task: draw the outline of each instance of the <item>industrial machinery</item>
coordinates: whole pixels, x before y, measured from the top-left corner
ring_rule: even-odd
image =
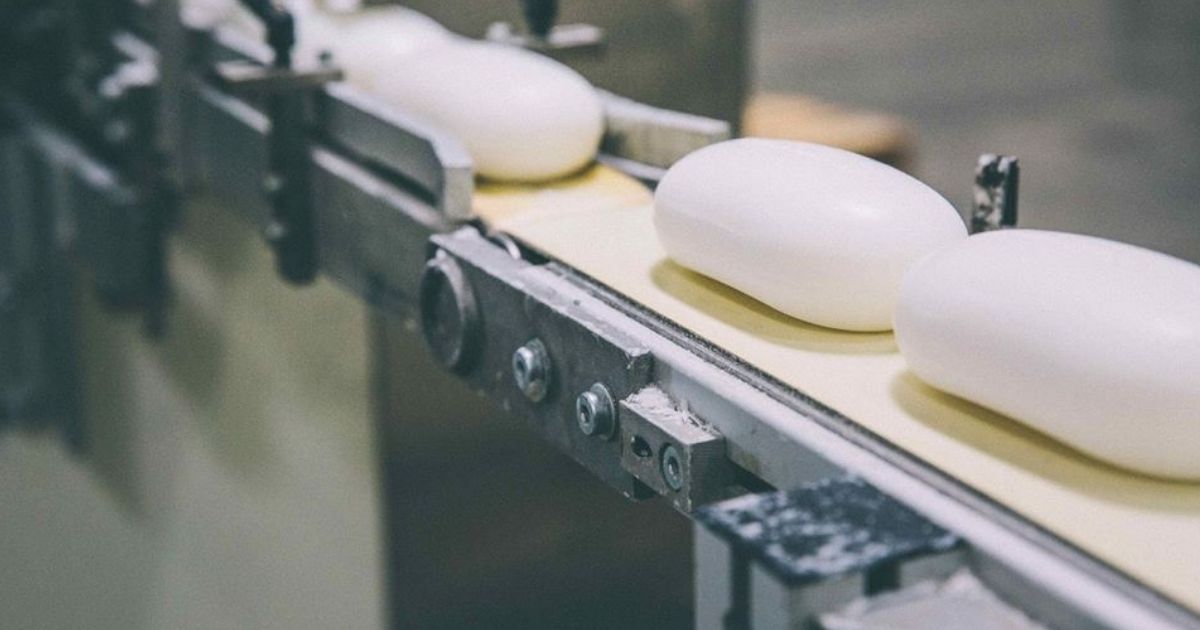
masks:
[[[0,215],[5,222],[0,261],[4,423],[60,419],[70,440],[85,445],[78,402],[52,392],[71,391],[70,282],[86,282],[114,307],[141,311],[149,335],[162,335],[171,277],[164,252],[183,197],[203,190],[255,226],[274,252],[281,282],[302,284],[325,275],[370,305],[381,405],[395,395],[393,379],[430,360],[521,422],[509,430],[537,433],[625,498],[660,498],[695,522],[695,626],[699,628],[866,627],[871,615],[918,613],[943,624],[1018,623],[1051,627],[1200,627],[1200,490],[1107,469],[918,384],[906,372],[889,335],[851,335],[783,321],[727,289],[664,262],[649,219],[650,189],[668,166],[688,152],[732,135],[730,123],[604,94],[607,126],[597,166],[544,188],[475,181],[470,157],[458,140],[341,81],[336,64],[299,70],[289,65],[291,19],[270,2],[246,2],[267,25],[266,43],[231,32],[186,30],[174,1],[112,3],[105,11],[59,0],[11,3],[1,10],[4,56],[40,66],[36,74],[9,62],[0,83]],[[1009,156],[983,156],[978,171],[972,229],[1000,229],[1015,222],[1017,165]],[[501,31],[496,37],[547,49],[545,15],[527,37]],[[83,263],[85,275],[56,263],[68,255]],[[416,334],[427,347],[414,359]]]

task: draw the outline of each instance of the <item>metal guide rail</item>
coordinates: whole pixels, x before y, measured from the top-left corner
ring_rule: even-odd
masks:
[[[878,595],[911,583],[911,576],[938,577],[965,566],[1008,602],[1015,602],[1039,622],[1064,627],[1200,627],[1200,618],[858,427],[854,423],[564,265],[541,259],[504,235],[492,235],[470,212],[474,181],[470,158],[458,141],[342,83],[303,84],[303,115],[285,119],[297,128],[280,130],[263,95],[237,90],[234,64],[267,64],[264,49],[231,33],[192,34],[195,45],[179,109],[184,183],[216,195],[270,236],[274,211],[271,134],[303,134],[304,168],[319,271],[395,317],[418,318],[433,355],[476,390],[499,403],[602,480],[633,500],[661,496],[686,515],[715,502],[771,488],[793,489],[851,472],[855,495],[875,506],[891,500],[915,524],[898,544],[894,533],[869,531],[861,536],[881,536],[881,554],[867,554],[824,576],[797,579],[748,538],[732,535],[710,509],[697,527],[715,566],[700,558],[702,572],[732,561],[761,584],[748,596],[745,584],[727,584],[702,606],[704,619],[723,619],[737,628],[809,624],[855,597]],[[650,108],[610,97],[604,161],[648,182],[687,151],[728,137],[728,127],[714,121]],[[991,177],[986,184],[1009,187],[1004,216],[1015,206],[1015,182]],[[814,595],[813,584],[844,584],[837,596]],[[808,494],[765,500],[775,509]]]

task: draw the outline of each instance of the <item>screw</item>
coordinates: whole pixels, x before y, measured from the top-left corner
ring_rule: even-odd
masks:
[[[661,458],[660,471],[664,480],[669,488],[674,491],[678,491],[682,490],[684,483],[682,462],[679,454],[674,445],[668,444],[662,449]]]
[[[275,244],[281,243],[288,236],[288,227],[284,222],[274,219],[269,221],[263,230],[263,237],[268,243]]]
[[[551,361],[544,344],[538,339],[533,339],[515,351],[512,360],[512,367],[515,381],[517,386],[529,400],[536,403],[544,399],[548,393],[551,368]]]
[[[281,193],[284,185],[284,181],[282,177],[273,173],[265,175],[261,184],[264,193],[269,199]]]
[[[576,400],[576,416],[579,427],[585,435],[609,439],[614,435],[616,426],[612,396],[607,387],[601,383],[595,383],[590,388],[579,395]]]

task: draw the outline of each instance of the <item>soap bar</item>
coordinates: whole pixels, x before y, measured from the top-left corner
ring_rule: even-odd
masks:
[[[456,37],[436,21],[418,12],[398,6],[381,6],[343,12],[323,12],[310,0],[290,0],[282,4],[293,14],[296,31],[296,43],[293,50],[293,63],[302,68],[314,66],[321,62],[323,54],[328,53],[331,62],[343,70],[348,81],[369,90],[380,73],[394,72],[403,67],[403,57],[426,47],[449,42]],[[181,11],[184,21],[194,28],[229,27],[252,39],[261,40],[265,39],[265,29],[260,20],[236,0],[183,0]]]
[[[376,80],[376,91],[381,98],[459,137],[474,160],[477,173],[496,180],[534,182],[557,178],[579,170],[594,159],[604,127],[603,110],[598,94],[588,81],[566,66],[533,52],[499,44],[461,40],[421,50],[404,58],[404,63]]]
[[[328,52],[332,62],[343,70],[348,81],[369,90],[381,74],[403,72],[406,66],[405,57],[424,48],[448,42],[455,36],[433,19],[415,11],[397,6],[368,8],[348,13],[325,13],[316,10],[297,13],[298,38],[294,59],[300,65],[315,65],[320,59],[323,52]]]
[[[1080,235],[1030,230],[1007,230],[977,235],[934,254],[915,265],[903,280],[895,321],[897,343],[912,372],[932,386],[1005,414],[1092,456],[1129,469],[1163,477],[1200,479],[1200,266],[1131,245]]]
[[[688,155],[670,168],[656,190],[654,220],[659,239],[674,262],[724,283],[788,315],[820,326],[855,331],[889,331],[901,277],[911,264],[936,249],[966,238],[966,228],[954,207],[925,184],[889,166],[843,150],[808,143],[761,139],[740,139],[712,145]]]

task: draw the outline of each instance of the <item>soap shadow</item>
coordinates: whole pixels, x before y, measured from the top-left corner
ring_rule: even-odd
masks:
[[[938,390],[922,382],[909,370],[894,377],[890,387],[890,395],[911,417],[940,433],[1057,484],[1111,502],[1163,511],[1194,513],[1200,511],[1200,483],[1159,478],[1120,468],[1096,459],[1018,421],[966,400]]]
[[[891,332],[858,332],[840,331],[811,324],[789,316],[729,286],[683,267],[668,259],[663,259],[651,269],[651,279],[656,286],[678,300],[729,326],[737,328],[777,345],[817,352],[836,354],[889,354],[898,350]]]

